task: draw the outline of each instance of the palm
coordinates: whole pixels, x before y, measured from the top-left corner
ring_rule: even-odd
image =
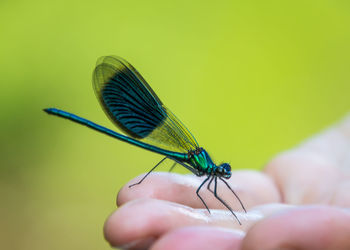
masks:
[[[219,184],[218,193],[234,209],[243,225],[239,225],[223,205],[209,192],[203,189],[201,195],[211,210],[210,216],[200,200],[195,198],[195,192],[201,180],[197,177],[165,173],[154,173],[140,185],[129,189],[127,184],[120,192],[117,201],[120,208],[110,216],[105,225],[106,239],[114,246],[125,246],[136,249],[245,249],[273,249],[279,247],[305,249],[350,249],[350,212],[346,208],[350,208],[350,197],[347,193],[350,187],[350,119],[341,124],[307,141],[295,149],[279,155],[268,164],[264,172],[250,171],[240,171],[234,172],[229,182],[246,206],[248,213],[243,212],[238,201],[234,197],[230,190]]]

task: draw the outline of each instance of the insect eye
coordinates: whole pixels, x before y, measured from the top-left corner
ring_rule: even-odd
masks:
[[[221,165],[225,172],[231,172],[231,168],[229,164],[227,163],[225,163]]]

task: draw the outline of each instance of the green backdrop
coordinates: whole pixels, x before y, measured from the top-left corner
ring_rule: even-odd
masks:
[[[162,100],[186,125],[217,162],[229,161],[235,169],[247,168],[260,169],[274,155],[293,146],[341,118],[350,110],[349,94],[350,66],[350,5],[348,1],[257,1],[122,1],[116,0],[82,1],[4,0],[0,2],[1,150],[0,185],[0,249],[50,250],[73,249],[110,249],[102,234],[104,220],[115,208],[115,197],[120,187],[133,177],[148,170],[159,160],[160,156],[123,143],[75,124],[46,115],[41,110],[47,107],[61,108],[112,128],[113,126],[101,110],[92,90],[91,78],[96,59],[100,56],[113,54],[124,57],[138,69]],[[160,170],[167,171],[166,163]]]

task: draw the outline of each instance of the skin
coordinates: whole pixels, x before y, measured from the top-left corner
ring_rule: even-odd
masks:
[[[105,238],[112,246],[130,249],[149,249],[153,250],[192,249],[272,250],[276,249],[317,250],[335,250],[350,249],[350,167],[350,116],[340,123],[309,139],[295,148],[280,154],[267,164],[262,172],[249,170],[235,171],[228,182],[239,196],[248,210],[247,214],[244,213],[230,191],[220,182],[218,189],[221,197],[231,205],[242,223],[241,227],[230,213],[205,189],[201,190],[201,194],[211,211],[211,215],[207,212],[199,199],[195,198],[195,192],[202,179],[191,175],[180,175],[172,173],[152,173],[143,183],[130,189],[129,185],[138,181],[142,175],[126,184],[120,191],[117,198],[118,209],[107,219],[104,229]]]

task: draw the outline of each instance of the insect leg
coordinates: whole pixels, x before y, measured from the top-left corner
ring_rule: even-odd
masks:
[[[210,178],[211,178],[210,174],[201,184],[198,188],[196,192],[197,195],[200,199],[208,211],[210,215],[210,213],[211,213],[208,207],[202,198],[199,194],[199,192],[201,188],[209,179]]]
[[[199,171],[192,167],[176,159],[171,157],[166,157],[168,158],[176,162],[176,163],[181,165],[190,171],[197,176],[201,176],[203,175],[199,173]]]
[[[245,212],[246,214],[247,212],[243,204],[238,195],[237,195],[226,181],[220,177],[218,178],[222,181],[226,184],[226,185],[232,192],[235,196],[239,202],[241,206]]]
[[[223,200],[217,195],[217,178],[215,175],[214,190],[214,196],[231,212],[236,219],[240,225],[242,225],[236,214],[235,214],[230,206]]]
[[[211,188],[210,186],[212,183],[212,182],[215,177],[214,175],[209,182],[207,186],[207,188],[210,192],[214,194],[214,192]]]
[[[178,162],[174,162],[170,169],[169,168],[169,172],[172,172],[177,163]]]
[[[158,166],[166,159],[168,158],[166,157],[164,158],[153,167],[140,181],[131,185],[129,185],[129,189],[130,188],[136,185],[141,184],[144,179]]]

